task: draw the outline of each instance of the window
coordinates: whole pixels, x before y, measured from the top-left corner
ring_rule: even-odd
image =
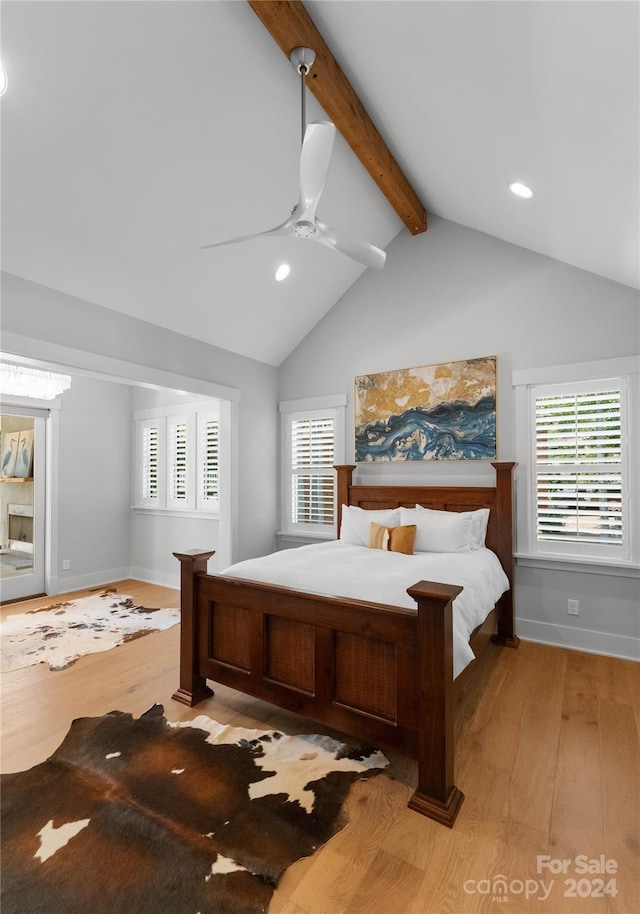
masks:
[[[535,417],[536,535],[538,544],[553,550],[597,554],[617,554],[625,559],[628,555],[627,483],[625,442],[626,386],[622,380],[532,388],[532,411]]]
[[[159,492],[159,435],[158,424],[154,421],[140,424],[141,438],[141,454],[140,467],[141,477],[140,481],[142,498],[143,503],[157,503]]]
[[[335,536],[336,520],[336,477],[334,465],[344,460],[344,409],[346,397],[340,396],[321,400],[291,401],[280,405],[283,421],[283,514],[282,527],[284,532],[306,534],[310,536]]]
[[[220,421],[217,412],[199,410],[195,403],[177,411],[176,407],[155,408],[136,415],[137,443],[136,507],[184,511],[219,512],[219,439]]]
[[[310,415],[298,418],[292,417],[290,426],[291,440],[291,515],[290,520],[292,524],[310,524],[333,525],[335,511],[333,482],[331,473],[335,458],[335,417],[322,412],[317,415]]]
[[[542,383],[523,383],[517,398],[519,457],[526,469],[525,498],[527,510],[518,512],[518,553],[583,561],[629,563],[637,552],[638,528],[633,505],[638,496],[631,485],[633,461],[637,459],[637,431],[629,428],[630,402],[637,395],[638,373],[590,379],[587,375],[605,367],[607,363],[586,364],[539,371]],[[535,372],[514,372],[514,380],[535,380]],[[608,367],[629,368],[633,360],[619,359]],[[574,369],[577,380],[567,380],[565,375]],[[524,433],[528,439],[528,454],[522,447]],[[553,382],[553,372],[564,376],[560,382]]]
[[[192,445],[188,416],[170,417],[167,422],[167,506],[186,509],[193,508],[193,495],[190,474],[193,458],[191,457]]]
[[[220,424],[219,419],[211,414],[200,414],[198,426],[198,455],[197,462],[199,475],[197,501],[198,508],[206,510],[217,509],[219,502],[219,448]]]

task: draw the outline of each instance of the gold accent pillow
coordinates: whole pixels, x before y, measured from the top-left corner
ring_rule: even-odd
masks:
[[[415,525],[409,525],[393,527],[388,527],[372,522],[370,527],[368,547],[412,555],[417,526]]]

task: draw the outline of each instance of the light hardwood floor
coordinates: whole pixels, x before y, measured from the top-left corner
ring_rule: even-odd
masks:
[[[270,907],[271,914],[462,914],[491,911],[591,914],[640,914],[639,830],[640,826],[640,668],[638,664],[524,642],[518,651],[492,647],[485,655],[457,709],[456,782],[467,796],[453,830],[446,829],[405,808],[416,782],[415,764],[392,755],[389,772],[356,785],[348,801],[349,825],[316,854],[295,864],[284,874]],[[165,632],[149,635],[104,653],[87,656],[65,671],[51,672],[42,664],[2,675],[2,771],[22,770],[47,758],[62,741],[74,717],[97,716],[117,708],[138,715],[154,703],[163,704],[168,720],[185,720],[203,713],[229,724],[311,732],[321,727],[218,685],[215,696],[192,710],[170,700],[177,683],[178,626]],[[115,586],[147,606],[177,606],[176,591],[124,580]],[[581,872],[581,859],[615,861],[616,873]],[[55,601],[49,597],[2,607],[2,613],[23,612]],[[552,873],[537,862],[546,854],[553,868],[565,859],[566,873]]]

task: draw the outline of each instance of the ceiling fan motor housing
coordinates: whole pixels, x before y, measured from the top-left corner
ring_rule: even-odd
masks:
[[[297,237],[304,238],[308,238],[314,235],[317,230],[315,224],[309,221],[302,220],[298,222],[294,222],[292,226],[292,231]]]
[[[296,70],[300,75],[304,69],[305,74],[308,73],[315,60],[316,54],[312,49],[304,47],[296,47],[289,53],[289,59]]]

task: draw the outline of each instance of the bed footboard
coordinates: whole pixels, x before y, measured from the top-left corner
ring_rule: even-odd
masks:
[[[463,588],[423,581],[407,591],[418,603],[418,641],[420,645],[419,681],[418,768],[418,786],[409,803],[409,807],[447,826],[452,827],[465,795],[454,785],[454,709],[452,602]]]
[[[204,552],[193,550],[187,553],[173,553],[180,562],[180,600],[181,618],[180,641],[180,676],[179,687],[172,696],[173,699],[189,706],[193,706],[213,694],[213,690],[207,686],[206,678],[198,673],[198,628],[196,608],[197,604],[197,574],[206,573],[208,559],[214,555],[214,551]]]
[[[423,581],[408,591],[417,602],[418,611],[314,594],[233,578],[206,574],[206,563],[212,552],[175,554],[181,564],[181,610],[182,616],[180,686],[173,698],[191,706],[213,693],[206,684],[209,679],[292,711],[382,748],[392,748],[418,760],[418,787],[411,800],[410,808],[452,827],[464,795],[453,784],[453,671],[452,602],[462,589]]]

